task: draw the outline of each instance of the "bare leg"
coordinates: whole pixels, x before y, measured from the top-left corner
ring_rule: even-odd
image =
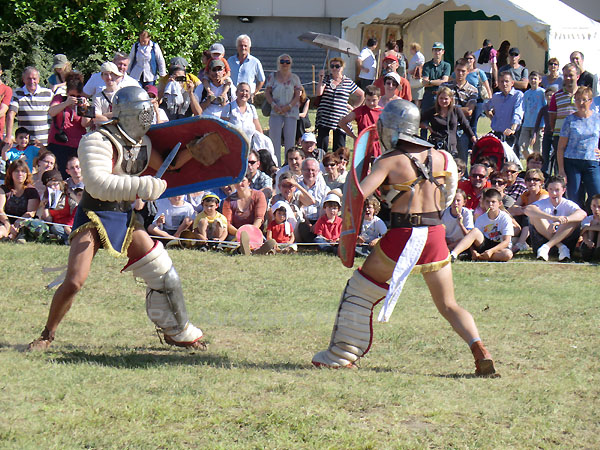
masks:
[[[133,261],[137,260],[141,258],[149,252],[154,246],[154,242],[147,232],[141,228],[136,228],[132,235],[132,241],[128,249],[127,254],[130,260]]]
[[[484,241],[484,237],[480,230],[476,228],[473,228],[457,243],[452,251],[453,254],[457,256],[464,251],[469,248],[470,248],[474,243],[477,249]]]

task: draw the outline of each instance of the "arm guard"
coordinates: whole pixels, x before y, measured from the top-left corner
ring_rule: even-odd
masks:
[[[167,186],[164,180],[148,176],[117,175],[112,173],[113,169],[113,144],[99,133],[90,133],[83,137],[80,143],[78,151],[85,188],[92,197],[105,201],[134,201],[138,197],[144,200],[155,200],[163,193]]]
[[[456,164],[452,156],[447,152],[443,150],[438,150],[444,154],[446,161],[446,166],[444,172],[445,197],[444,195],[441,200],[442,202],[443,209],[445,209],[451,205],[454,199],[458,184],[458,172]]]

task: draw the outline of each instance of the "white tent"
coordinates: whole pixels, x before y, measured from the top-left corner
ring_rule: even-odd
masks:
[[[511,46],[518,47],[529,69],[543,72],[548,58],[555,57],[559,59],[561,66],[568,62],[570,53],[577,49],[585,55],[584,68],[593,73],[600,73],[600,24],[558,0],[435,0],[428,2],[421,0],[380,0],[342,22],[342,37],[361,46],[369,36],[376,36],[385,41],[391,35],[405,40],[405,53],[409,59],[408,44],[412,42],[420,42],[427,60],[431,57],[431,45],[436,41],[445,42],[446,56],[452,62],[469,50],[474,51],[480,48],[484,39],[490,39],[497,50],[502,40],[510,40]],[[354,59],[351,58],[346,74],[354,74]]]

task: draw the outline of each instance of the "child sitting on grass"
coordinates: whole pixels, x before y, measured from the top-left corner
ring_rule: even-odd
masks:
[[[269,222],[266,233],[267,241],[272,239],[277,243],[275,250],[284,253],[288,253],[297,251],[297,247],[295,244],[294,229],[292,223],[287,220],[288,212],[293,215],[290,206],[286,202],[281,200],[275,203],[271,208],[273,215],[273,219]]]
[[[474,226],[473,221],[473,214],[471,210],[465,207],[466,195],[464,191],[460,189],[457,189],[453,203],[442,213],[442,221],[445,227],[446,237],[446,243],[449,249],[453,250],[460,240],[464,238],[470,230],[472,230]]]
[[[338,214],[341,208],[341,204],[340,197],[334,193],[330,193],[325,198],[323,204],[324,213],[317,221],[313,227],[313,231],[316,236],[314,242],[318,244],[318,249],[325,252],[334,253],[337,251],[337,244],[341,234],[342,220]]]
[[[188,229],[192,225],[195,214],[193,206],[184,200],[184,194],[179,196],[169,197],[167,202],[161,202],[157,203],[158,210],[153,223],[148,228],[149,234],[168,240],[175,239],[174,244],[178,243],[178,239],[183,231]]]
[[[373,248],[387,231],[387,227],[381,218],[377,216],[381,208],[380,203],[374,196],[370,196],[365,200],[363,222],[362,220],[361,231],[357,239],[357,245],[355,251],[357,255],[364,256],[368,256]]]
[[[11,148],[6,144],[2,150],[2,159],[8,163],[9,163],[18,159],[23,159],[26,161],[30,171],[33,171],[33,163],[34,159],[38,154],[41,146],[29,145],[29,131],[23,127],[19,127],[15,133],[15,145]]]
[[[582,239],[581,250],[582,258],[586,261],[596,261],[600,260],[600,194],[597,194],[592,197],[590,207],[593,214],[585,218],[581,223],[581,235]]]
[[[500,261],[504,262],[508,261],[512,258],[513,254],[510,249],[511,239],[514,233],[511,216],[506,212],[501,210],[502,200],[502,196],[499,191],[493,188],[489,188],[483,193],[482,202],[487,211],[476,219],[475,226],[455,247],[450,253],[452,261],[456,260],[457,256],[464,251],[470,248],[473,261]]]
[[[53,223],[50,227],[50,233],[55,235],[63,244],[68,244],[68,238],[72,230],[76,208],[78,203],[76,199],[71,197],[59,170],[51,170],[43,173],[42,177],[42,181],[46,187],[46,190],[39,205],[37,214],[42,220]]]
[[[223,241],[227,238],[228,232],[228,225],[226,217],[217,210],[221,201],[218,196],[212,193],[206,193],[202,198],[202,212],[199,213],[194,220],[190,237],[206,241]],[[208,247],[214,247],[216,243],[208,243]],[[205,244],[200,245],[205,247]]]

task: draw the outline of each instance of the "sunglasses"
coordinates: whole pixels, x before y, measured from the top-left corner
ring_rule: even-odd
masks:
[[[213,72],[217,72],[222,71],[225,69],[222,67],[215,67],[210,70]]]
[[[248,164],[250,165],[254,165],[258,163],[258,161],[254,161],[248,160]]]
[[[493,185],[502,185],[506,184],[506,182],[502,180],[496,179],[494,180],[490,180],[490,183]]]
[[[287,59],[280,59],[279,62],[280,64],[284,64],[288,65],[291,64],[291,61]]]
[[[526,178],[525,181],[528,182],[541,182],[542,180],[538,178]]]
[[[552,66],[557,66],[560,64],[556,63],[550,63],[547,65]]]
[[[324,166],[326,167],[335,167],[339,164],[333,163],[329,163]]]
[[[482,179],[487,177],[486,175],[482,174],[471,174],[470,176],[474,178],[479,178],[477,179],[481,178]]]
[[[341,68],[341,65],[337,64],[332,64],[331,63],[330,68],[334,69],[338,69]]]

